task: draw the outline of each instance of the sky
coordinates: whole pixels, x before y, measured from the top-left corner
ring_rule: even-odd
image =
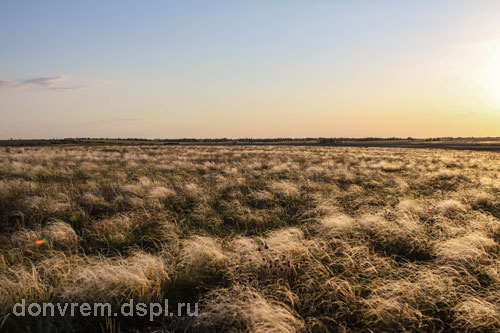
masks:
[[[0,139],[20,138],[109,137],[169,138],[384,137],[500,136],[500,1],[423,0],[295,1],[25,1],[5,0],[0,2]]]

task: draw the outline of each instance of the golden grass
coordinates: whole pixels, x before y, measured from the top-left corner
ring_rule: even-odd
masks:
[[[0,149],[0,326],[8,331],[94,331],[113,326],[125,331],[201,331],[296,332],[476,331],[495,332],[500,330],[500,154],[481,152],[369,148],[264,146],[136,146],[79,147],[69,146]],[[84,318],[17,318],[7,314],[22,297],[29,302],[110,302],[116,307],[131,297],[137,302],[157,302],[167,298],[172,302],[200,302],[199,317],[162,318],[153,323],[141,318],[124,319]],[[45,244],[34,244],[44,238]]]

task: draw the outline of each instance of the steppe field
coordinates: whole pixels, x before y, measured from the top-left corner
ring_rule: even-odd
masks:
[[[0,147],[0,330],[7,332],[165,332],[177,331],[214,332],[312,332],[467,331],[500,332],[500,153],[424,149],[275,146],[62,146]],[[15,317],[12,307],[22,299],[28,302],[109,302],[116,308],[131,299],[137,302],[199,302],[199,316],[157,317],[152,322],[146,317]]]

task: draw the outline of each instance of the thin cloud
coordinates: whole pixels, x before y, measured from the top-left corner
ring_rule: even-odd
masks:
[[[38,77],[21,81],[6,80],[0,79],[0,89],[22,89],[36,86],[45,88],[51,90],[77,90],[94,88],[99,84],[95,83],[83,85],[75,85],[67,84],[71,82],[71,78],[64,75],[48,77]]]
[[[64,76],[58,76],[54,77],[43,77],[35,78],[23,81],[20,85],[22,87],[27,87],[33,85],[37,85],[51,89],[53,89],[58,88],[57,84],[68,80],[68,77]]]
[[[15,84],[11,81],[8,80],[4,80],[0,79],[0,89],[5,88],[3,89],[7,88],[11,88],[15,86]]]

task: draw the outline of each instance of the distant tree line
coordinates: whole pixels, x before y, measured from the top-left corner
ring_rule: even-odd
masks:
[[[422,142],[442,142],[462,140],[500,140],[500,137],[485,137],[481,138],[471,137],[448,137],[426,138],[417,138],[409,137],[405,138],[391,137],[384,138],[378,137],[351,138],[347,137],[321,137],[291,138],[287,137],[269,138],[189,138],[167,139],[129,138],[101,138],[82,137],[78,138],[31,139],[20,139],[0,140],[0,145],[38,145],[77,144],[142,144],[168,145],[189,144],[274,144],[307,145],[340,145],[349,143],[378,142],[382,143],[391,141]]]

